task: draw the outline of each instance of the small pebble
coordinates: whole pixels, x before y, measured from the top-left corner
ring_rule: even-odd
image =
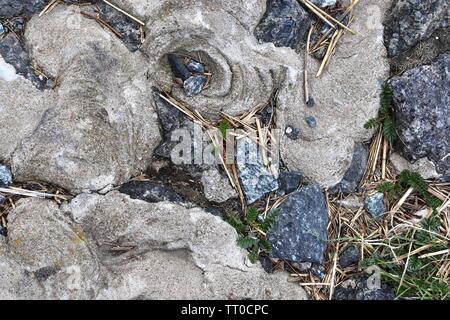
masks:
[[[357,263],[360,259],[360,251],[355,246],[351,246],[348,248],[343,252],[342,253],[339,258],[339,265],[343,268],[345,268]]]
[[[6,199],[1,193],[0,195],[0,206],[4,204],[6,200]]]
[[[185,94],[189,97],[195,96],[201,93],[205,84],[207,80],[207,78],[203,76],[199,75],[195,75],[197,76],[192,76],[186,80],[184,81],[183,85]]]
[[[205,70],[203,64],[200,63],[196,61],[192,60],[186,65],[186,66],[189,71],[196,73],[203,74]]]
[[[384,194],[379,192],[372,195],[366,197],[364,205],[367,211],[374,219],[378,219],[382,217],[386,211],[385,205],[384,202]]]
[[[6,237],[7,235],[7,229],[4,227],[0,227],[0,236]]]
[[[316,117],[310,116],[309,115],[306,119],[306,121],[309,127],[314,128],[317,126],[317,122],[315,118]]]
[[[298,140],[300,137],[300,130],[296,128],[289,126],[285,129],[286,136],[292,140]]]
[[[49,79],[47,79],[46,83],[46,87],[50,89],[53,89],[55,86],[55,82],[53,80]]]
[[[315,106],[315,100],[312,98],[311,98],[307,101],[306,105],[307,103],[307,107],[311,108]]]
[[[0,165],[0,187],[8,187],[11,183],[12,185],[12,176],[11,172],[6,166]]]
[[[2,24],[0,22],[0,35],[4,35],[2,34],[6,33],[6,30]]]

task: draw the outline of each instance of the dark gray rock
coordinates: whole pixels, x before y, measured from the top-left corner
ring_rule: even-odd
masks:
[[[239,178],[240,178],[242,187],[247,203],[250,204],[261,198],[268,193],[278,189],[278,181],[268,170],[264,165],[258,146],[248,138],[242,138],[237,141],[236,148],[236,160]]]
[[[161,98],[159,90],[154,89],[153,94],[154,102],[155,100],[156,109],[163,133],[165,137],[170,139],[170,134],[173,130],[178,129],[184,127],[189,120],[183,113],[176,108],[171,105]]]
[[[2,165],[0,165],[0,187],[6,187],[12,184],[12,176],[11,172],[6,166]]]
[[[4,204],[6,202],[6,198],[1,194],[0,195],[0,206]]]
[[[10,18],[18,16],[24,16],[29,18],[35,13],[41,11],[47,4],[49,0],[0,0],[0,17],[6,18]]]
[[[133,52],[139,49],[141,45],[140,25],[136,22],[117,10],[106,4],[102,1],[98,1],[97,6],[99,9],[100,18],[106,22],[116,31],[121,35],[121,39],[125,44],[129,50]]]
[[[303,178],[303,174],[299,172],[292,171],[292,172],[282,170],[280,173],[279,177],[279,181],[280,189],[281,189],[286,193],[284,194],[288,194],[294,191],[299,187],[300,183]]]
[[[307,107],[312,108],[315,106],[315,100],[313,98],[309,98],[306,104],[307,104]]]
[[[382,217],[386,211],[386,208],[384,202],[384,197],[383,193],[378,192],[365,198],[364,206],[366,210],[374,219],[378,219]]]
[[[9,25],[12,30],[13,31],[17,34],[20,34],[24,32],[25,28],[25,19],[22,17],[16,17],[10,20],[9,21]]]
[[[205,70],[204,65],[196,61],[192,60],[190,60],[186,65],[187,69],[192,72],[196,73],[203,74]]]
[[[288,196],[287,200],[278,207],[278,219],[273,228],[268,235],[268,240],[273,248],[270,256],[295,262],[310,262],[320,264],[324,262],[324,256],[327,246],[327,233],[328,215],[325,198],[318,185],[311,185],[302,188]]]
[[[396,147],[408,160],[413,161],[426,157],[436,165],[436,171],[443,176],[444,181],[450,179],[450,131],[450,52],[440,56],[433,64],[412,69],[399,76],[393,78],[389,82],[394,94],[395,116],[399,140]]]
[[[340,267],[345,268],[350,266],[359,262],[361,255],[360,257],[360,252],[357,247],[353,246],[349,246],[344,252],[343,251],[339,258],[339,263]]]
[[[131,181],[121,186],[119,190],[120,192],[129,195],[133,199],[137,199],[152,203],[167,201],[178,203],[183,202],[183,198],[179,195],[169,188],[160,183],[152,181]]]
[[[368,158],[368,152],[366,148],[361,144],[357,144],[355,147],[352,160],[350,167],[345,174],[341,182],[329,191],[333,193],[339,193],[348,194],[352,193],[356,191],[364,175],[367,166]]]
[[[3,227],[0,226],[0,236],[7,237],[7,228]]]
[[[8,33],[4,38],[0,40],[0,55],[4,58],[5,62],[13,66],[16,70],[16,72],[32,82],[38,89],[42,90],[46,88],[46,80],[38,76],[31,67],[32,66],[32,62],[27,52],[23,43],[12,33]]]
[[[360,275],[362,276],[357,276],[344,282],[336,288],[334,295],[334,300],[391,300],[395,299],[395,294],[394,289],[385,283],[381,282],[380,288],[373,287],[371,280],[369,279],[370,275]]]
[[[314,128],[317,126],[317,122],[315,117],[311,116],[309,116],[305,119],[309,127]]]
[[[441,28],[447,28],[449,25],[449,0],[400,0],[395,2],[390,15],[385,24],[385,41],[390,57],[394,56],[411,48],[416,45],[421,41],[430,37],[432,33]]]
[[[184,65],[182,60],[178,55],[174,54],[168,54],[167,56],[169,64],[173,74],[174,74],[175,78],[181,79],[183,82],[190,78],[192,76],[191,75],[189,71],[185,65]]]
[[[268,0],[266,12],[256,28],[254,33],[257,39],[261,42],[271,42],[278,47],[290,47],[294,49],[305,45],[307,33],[311,25],[312,21],[308,14],[298,2],[297,0]]]
[[[272,106],[270,105],[266,106],[261,112],[261,121],[264,126],[269,124],[273,116],[273,112],[274,110]]]
[[[206,76],[200,75],[194,75],[196,76],[191,76],[191,77],[184,81],[183,86],[186,96],[191,97],[200,94],[207,80]]]

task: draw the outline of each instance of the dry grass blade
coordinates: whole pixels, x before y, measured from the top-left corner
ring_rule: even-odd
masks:
[[[0,188],[0,192],[8,194],[18,195],[27,197],[48,198],[58,198],[63,200],[67,200],[71,198],[71,197],[58,194],[52,194],[41,192],[19,188],[14,187],[10,187],[8,188]]]
[[[39,16],[40,17],[49,12],[57,5],[59,4],[60,0],[51,0],[44,8],[40,13]]]
[[[145,26],[145,23],[140,20],[134,16],[121,9],[110,2],[106,0],[103,0],[104,3],[108,5],[125,15],[131,19],[135,21],[139,24],[143,26]]]

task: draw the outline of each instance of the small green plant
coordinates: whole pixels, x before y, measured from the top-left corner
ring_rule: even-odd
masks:
[[[437,252],[445,252],[448,248],[448,243],[445,238],[439,235],[442,228],[442,221],[437,208],[442,204],[440,200],[429,193],[427,183],[420,174],[406,170],[401,172],[396,183],[388,182],[378,185],[378,190],[384,193],[390,201],[395,201],[403,195],[408,188],[412,188],[433,210],[432,214],[421,221],[419,226],[411,229],[405,233],[397,234],[384,240],[384,245],[377,248],[370,257],[364,259],[360,267],[365,268],[372,265],[377,265],[381,270],[381,276],[396,289],[397,299],[406,297],[418,299],[450,299],[450,286],[440,272],[443,259],[441,255],[433,255]]]
[[[263,218],[259,211],[253,207],[248,207],[246,218],[242,219],[232,215],[225,216],[225,219],[229,224],[235,228],[239,235],[237,242],[238,245],[243,248],[249,250],[249,259],[253,264],[258,260],[259,254],[262,251],[269,253],[273,249],[263,234],[267,234],[271,229],[276,221],[277,217],[277,210],[272,210],[268,212],[265,218]]]
[[[415,172],[404,170],[399,175],[397,183],[387,182],[379,185],[377,189],[385,194],[389,200],[393,200],[397,198],[403,194],[408,188],[412,187],[426,202],[428,206],[435,210],[442,204],[439,199],[431,195],[428,191],[428,186],[426,182],[420,174]]]
[[[219,124],[219,131],[220,131],[223,138],[224,139],[226,139],[227,135],[227,131],[231,128],[230,125],[228,121],[224,119]]]
[[[380,97],[380,107],[378,119],[373,118],[367,121],[364,126],[365,129],[372,129],[379,128],[381,125],[382,127],[383,136],[391,143],[395,143],[394,142],[397,136],[394,119],[392,113],[393,93],[390,87],[384,83]]]

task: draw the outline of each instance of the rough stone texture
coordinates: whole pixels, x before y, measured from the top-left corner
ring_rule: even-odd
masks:
[[[254,33],[256,38],[261,42],[272,42],[278,47],[290,47],[294,49],[300,46],[305,46],[307,33],[310,28],[312,21],[309,15],[297,0],[267,0],[267,8],[265,14],[256,28]]]
[[[401,141],[397,147],[408,160],[414,161],[426,157],[436,165],[436,169],[443,179],[450,179],[450,133],[450,52],[439,57],[433,64],[412,69],[390,80],[390,85],[394,93],[394,99],[397,130]]]
[[[384,202],[384,197],[383,193],[378,192],[372,195],[368,195],[365,199],[364,204],[364,206],[367,211],[373,218],[378,219],[382,217],[386,211],[386,208]]]
[[[197,0],[168,0],[137,5],[136,1],[121,1],[127,7],[145,16],[148,22],[146,28],[147,39],[142,49],[150,58],[150,66],[154,71],[153,76],[165,91],[171,92],[176,99],[190,106],[194,106],[206,118],[218,118],[221,111],[234,115],[241,114],[257,105],[267,102],[280,83],[286,68],[302,69],[302,59],[292,50],[285,48],[275,48],[273,44],[259,44],[253,34],[254,29],[265,9],[265,0],[255,0],[243,2],[224,0]],[[167,53],[183,53],[200,60],[213,75],[208,87],[199,96],[187,97],[183,89],[172,85],[172,75],[166,57]]]
[[[355,147],[352,160],[350,167],[345,174],[341,182],[336,186],[332,190],[332,192],[348,194],[352,193],[356,191],[364,175],[366,169],[368,158],[368,152],[366,148],[361,144],[357,144]]]
[[[271,244],[273,249],[270,255],[275,258],[280,258],[295,262],[308,262],[323,263],[325,251],[327,247],[327,235],[328,213],[324,196],[318,185],[312,185],[302,188],[290,195],[287,199],[278,209],[278,219],[273,228],[268,235],[268,240]]]
[[[45,111],[50,106],[54,104],[55,96],[54,92],[48,91],[41,92],[29,81],[20,76],[7,76],[10,81],[6,81],[0,76],[0,136],[2,140],[0,144],[0,161],[8,162],[11,155],[23,138],[31,134],[40,121]],[[0,58],[0,67],[2,64]]]
[[[382,281],[380,288],[376,288],[373,284],[369,276],[365,275],[357,276],[344,282],[336,288],[334,296],[334,300],[394,300],[395,296],[394,289]]]
[[[12,175],[10,170],[5,166],[0,164],[0,187],[2,187],[9,186],[12,182]]]
[[[355,246],[351,246],[346,249],[346,250],[342,252],[339,258],[339,263],[340,267],[345,268],[357,263],[360,259],[361,258],[359,249]]]
[[[238,173],[247,204],[250,204],[261,198],[268,193],[278,189],[278,184],[277,177],[273,176],[269,170],[264,166],[261,153],[258,146],[248,138],[242,138],[237,141],[236,146],[236,161]]]
[[[436,168],[433,162],[430,161],[426,158],[422,158],[412,163],[407,160],[398,153],[395,152],[390,155],[389,159],[393,165],[398,174],[405,170],[419,173],[424,179],[437,179],[441,176],[436,172]]]
[[[183,202],[183,198],[175,192],[161,183],[156,182],[152,181],[130,181],[121,186],[119,190],[120,192],[129,195],[133,199],[139,199],[147,202],[154,203],[158,202],[167,201],[174,203],[178,203]]]
[[[0,263],[16,265],[14,270],[7,269],[7,275],[10,271],[13,276],[6,281],[1,281],[1,292],[7,292],[6,298],[34,299],[38,298],[61,299],[91,299],[95,297],[97,288],[100,284],[99,280],[101,268],[91,247],[86,241],[84,231],[73,224],[70,220],[58,207],[56,203],[47,200],[35,199],[25,199],[18,202],[15,209],[8,215],[8,244],[0,244],[0,252],[4,251],[9,252],[7,256],[0,255]]]
[[[449,4],[448,0],[399,0],[394,5],[386,22],[385,39],[388,50],[390,56],[394,56],[411,48],[419,42],[428,38],[437,30],[441,28],[447,28],[449,25]]]
[[[50,13],[40,18],[35,17],[30,21],[25,36],[28,41],[32,56],[49,74],[60,77],[61,83],[57,91],[58,99],[50,105],[37,126],[21,143],[12,156],[12,171],[18,179],[34,179],[55,183],[72,191],[88,190],[99,190],[111,185],[123,182],[147,167],[151,160],[152,151],[160,141],[156,114],[148,102],[151,98],[150,84],[147,80],[147,64],[140,53],[131,54],[115,36],[103,29],[94,21],[82,18],[80,14],[64,7],[58,7]],[[6,127],[10,130],[16,130],[11,126],[14,122],[6,121]],[[59,50],[53,50],[57,44]],[[66,21],[72,21],[69,26]]]
[[[361,3],[355,7],[355,19],[351,26],[358,35],[345,34],[339,43],[328,67],[319,79],[315,78],[320,63],[312,58],[308,60],[310,95],[315,101],[315,107],[310,109],[304,101],[303,84],[303,73],[289,69],[282,87],[278,95],[277,126],[281,129],[289,127],[300,129],[299,139],[291,139],[285,130],[281,142],[281,156],[288,169],[302,171],[308,180],[320,183],[322,187],[329,188],[339,183],[351,165],[353,152],[357,143],[369,140],[373,132],[364,129],[363,125],[371,118],[376,118],[379,107],[379,98],[381,85],[389,75],[386,51],[383,42],[383,29],[381,20],[389,5],[387,1],[376,0],[369,3],[382,11],[367,21],[367,6]],[[310,128],[304,119],[307,116],[314,116],[318,122],[316,128]]]
[[[279,181],[280,189],[283,190],[286,194],[290,193],[294,191],[299,187],[300,183],[303,178],[303,174],[299,172],[290,172],[282,170],[280,173]]]
[[[46,0],[0,0],[0,17],[9,18],[18,16],[23,15],[29,17],[35,13],[43,9],[47,5],[48,1]]]
[[[237,197],[237,193],[235,189],[231,185],[229,180],[227,176],[220,173],[217,168],[214,168],[209,170],[204,171],[202,176],[201,181],[203,185],[205,197],[210,201],[218,202],[219,203],[227,201],[229,199]]]
[[[288,275],[284,273],[267,274],[259,265],[246,265],[246,252],[235,244],[237,235],[234,229],[221,219],[196,208],[190,209],[166,202],[151,204],[130,198],[117,192],[112,192],[105,196],[89,194],[81,194],[68,203],[64,203],[60,208],[51,200],[29,199],[20,201],[10,215],[8,243],[0,237],[0,289],[4,299],[139,299],[306,299],[306,294],[298,284],[286,282]]]

